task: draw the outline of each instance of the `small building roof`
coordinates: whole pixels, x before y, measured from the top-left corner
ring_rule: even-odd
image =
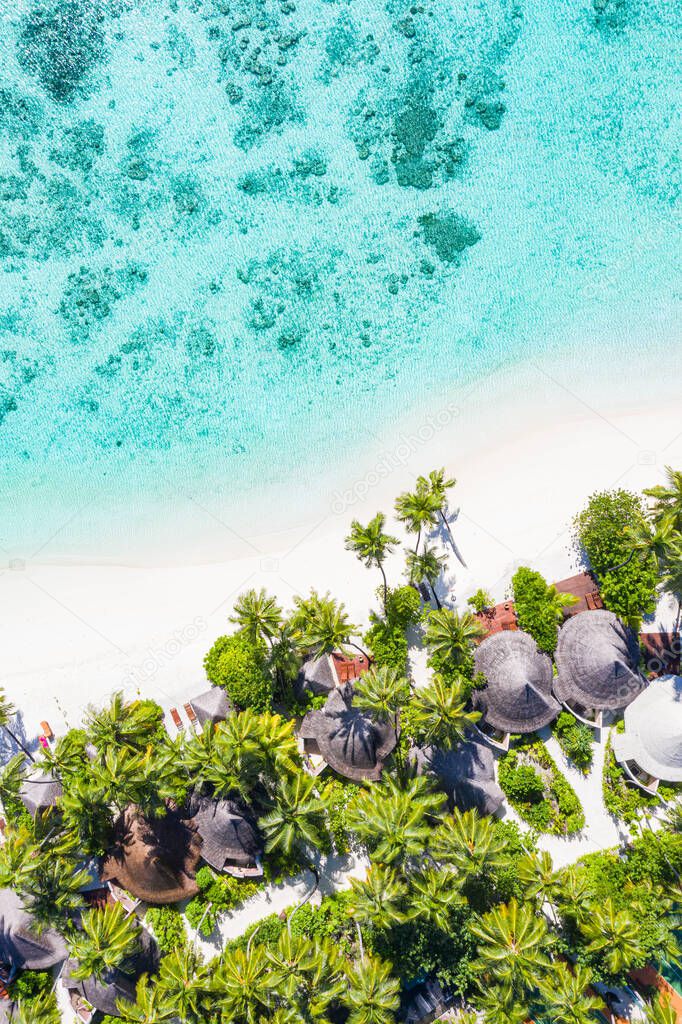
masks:
[[[353,686],[349,683],[342,687],[334,689],[328,697],[323,709],[309,712],[303,719],[299,732],[302,738],[316,741],[323,759],[339,774],[357,781],[365,779],[374,780],[380,778],[385,760],[397,744],[397,734],[391,724],[377,721],[371,715],[352,706]]]
[[[0,961],[11,964],[18,969],[45,970],[64,960],[67,955],[67,947],[63,938],[56,930],[48,928],[39,931],[30,913],[24,906],[19,896],[12,889],[2,888],[0,892]]]
[[[233,709],[225,691],[221,687],[214,686],[191,700],[190,703],[196,714],[199,723],[202,727],[206,722],[215,724],[226,719]]]
[[[234,800],[218,799],[209,797],[193,796],[189,806],[192,822],[202,840],[201,855],[204,860],[217,871],[222,871],[226,865],[249,866],[254,864],[263,851],[263,844],[253,817],[245,806]]]
[[[346,654],[336,651],[331,654],[317,655],[307,658],[302,665],[297,681],[297,689],[300,694],[307,689],[315,695],[321,695],[329,692],[336,687],[354,681],[367,671],[369,666],[366,658],[359,653],[355,655]]]
[[[104,860],[101,874],[102,880],[114,882],[145,902],[162,904],[173,903],[195,895],[198,891],[195,874],[201,851],[201,840],[191,822],[183,819],[179,812],[169,809],[162,818],[145,818],[137,808],[131,806],[120,816],[115,825],[114,843]]]
[[[669,675],[653,681],[626,707],[624,714],[624,733],[613,732],[612,740],[614,753],[619,761],[633,760],[650,775],[667,782],[682,782],[682,677]]]
[[[491,749],[485,745],[471,741],[460,742],[454,749],[445,750],[432,746],[412,749],[410,756],[418,775],[430,773],[436,777],[439,787],[446,793],[451,810],[455,805],[460,811],[476,810],[483,815],[494,815],[504,801],[504,794],[495,779],[494,757]]]
[[[559,701],[578,704],[587,709],[614,710],[626,707],[646,686],[646,681],[639,671],[639,648],[637,636],[622,623],[613,612],[601,609],[582,613],[569,619],[560,630],[555,657],[558,673],[554,681],[554,692]]]
[[[38,813],[42,813],[55,806],[57,799],[62,796],[63,792],[62,786],[59,780],[49,773],[36,773],[23,781],[19,791],[20,798],[29,813],[34,816]]]
[[[140,931],[140,945],[138,951],[117,967],[109,969],[98,978],[93,975],[83,980],[76,980],[71,973],[77,968],[77,961],[72,959],[67,962],[63,977],[63,983],[68,990],[77,992],[96,1009],[105,1015],[120,1016],[116,1001],[136,1002],[136,984],[142,974],[154,974],[158,970],[160,956],[157,944],[144,928]]]
[[[475,670],[485,676],[487,684],[483,689],[475,690],[472,699],[474,706],[482,712],[485,722],[504,733],[529,733],[548,725],[559,713],[560,707],[551,694],[552,678],[552,662],[548,655],[539,650],[534,639],[525,632],[519,630],[494,633],[482,642],[475,653]]]

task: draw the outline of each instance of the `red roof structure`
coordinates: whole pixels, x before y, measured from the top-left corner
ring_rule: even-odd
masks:
[[[514,608],[514,603],[510,600],[501,603],[489,609],[476,613],[475,617],[485,628],[487,636],[506,630],[518,630],[517,618]]]
[[[353,657],[335,651],[331,656],[336,677],[339,685],[343,685],[348,682],[352,682],[356,680],[369,669],[370,665],[365,657],[359,653]]]

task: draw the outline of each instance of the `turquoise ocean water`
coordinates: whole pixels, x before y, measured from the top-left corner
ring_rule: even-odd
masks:
[[[674,0],[454,0],[294,0],[0,0],[0,256],[4,273],[0,295],[0,544],[8,555],[30,555],[55,535],[69,536],[70,553],[105,534],[115,509],[123,535],[154,502],[169,516],[178,490],[217,501],[223,510],[279,489],[305,497],[314,478],[351,462],[366,438],[445,387],[465,386],[495,364],[514,366],[570,344],[576,363],[601,358],[593,343],[581,350],[581,325],[615,331],[646,362],[641,337],[672,338],[679,301],[680,79],[681,6]],[[680,349],[669,352],[670,365],[679,367]]]

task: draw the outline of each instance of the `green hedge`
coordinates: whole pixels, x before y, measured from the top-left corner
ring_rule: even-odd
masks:
[[[200,890],[199,894],[188,903],[185,913],[191,929],[199,928],[199,933],[206,937],[211,935],[221,914],[232,910],[258,893],[265,885],[264,879],[257,882],[241,880],[229,875],[216,875],[211,868],[204,866],[197,871],[196,880]]]
[[[659,801],[656,796],[649,794],[632,784],[628,783],[624,770],[616,760],[612,747],[611,737],[609,737],[606,747],[602,780],[602,790],[604,803],[608,812],[615,818],[620,820],[631,826],[631,830],[634,831],[642,809],[658,805]],[[622,731],[622,723],[618,724]]]
[[[175,906],[150,907],[145,916],[145,922],[150,925],[162,953],[166,954],[185,944],[187,937],[180,911]]]
[[[571,713],[565,711],[560,713],[552,728],[553,733],[560,745],[567,758],[571,761],[585,774],[589,771],[593,761],[593,738],[592,729],[588,726],[578,722]]]
[[[512,579],[512,584],[514,604],[520,628],[532,636],[540,649],[550,654],[554,653],[558,638],[558,625],[555,605],[550,596],[549,585],[541,574],[526,567],[519,567]]]
[[[522,819],[539,832],[566,835],[579,831],[585,824],[584,812],[576,794],[541,741],[531,737],[520,740],[516,748],[509,751],[499,762],[499,783],[508,799]],[[538,767],[550,772],[549,785],[544,785],[544,795],[540,797],[537,786],[531,781],[531,773],[539,775]],[[531,764],[523,764],[527,757]]]
[[[263,645],[252,642],[244,633],[239,632],[232,635],[219,637],[205,656],[204,663],[206,674],[210,682],[225,689],[232,703],[241,709],[251,708],[257,712],[265,712],[271,710],[274,688],[272,678],[267,668]]]

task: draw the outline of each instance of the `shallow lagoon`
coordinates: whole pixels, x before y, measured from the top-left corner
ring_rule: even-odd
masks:
[[[680,165],[677,159],[680,9],[672,0],[644,4],[631,0],[453,3],[195,0],[146,3],[74,0],[5,4],[1,1],[0,254],[5,272],[0,307],[0,448],[3,466],[0,543],[11,553],[31,554],[78,512],[82,539],[104,533],[115,506],[121,534],[131,529],[140,510],[181,490],[228,508],[256,492],[299,491],[304,500],[316,475],[352,464],[356,451],[410,409],[426,408],[445,388],[464,387],[496,366],[522,367],[525,359],[552,351],[579,364],[601,358],[580,328],[639,326],[633,346],[671,336],[680,292],[676,260]]]

